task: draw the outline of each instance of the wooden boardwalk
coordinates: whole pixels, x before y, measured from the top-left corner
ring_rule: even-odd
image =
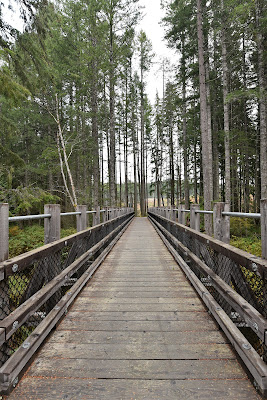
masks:
[[[147,219],[136,218],[97,272],[92,280],[82,292],[65,317],[43,347],[12,394],[3,398],[11,400],[77,400],[98,399],[102,400],[119,399],[125,400],[136,399],[160,400],[165,399],[187,400],[206,399],[244,399],[253,400],[259,398],[226,339],[208,313],[197,295]]]

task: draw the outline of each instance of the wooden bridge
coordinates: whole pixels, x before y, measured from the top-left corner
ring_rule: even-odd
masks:
[[[48,264],[64,260],[63,268],[45,284],[36,281],[34,290],[30,292],[31,284],[24,289],[16,308],[3,319],[0,330],[2,341],[2,357],[7,357],[0,371],[0,384],[3,393],[13,391],[3,398],[11,400],[106,399],[260,399],[259,395],[254,386],[265,396],[267,387],[266,344],[267,322],[259,306],[267,307],[251,295],[251,305],[234,286],[233,272],[231,282],[223,281],[218,270],[204,276],[204,269],[209,267],[203,260],[203,252],[194,235],[200,235],[202,242],[206,236],[156,215],[152,212],[150,218],[153,224],[146,218],[133,218],[131,213],[44,247],[40,256],[40,249],[1,264],[6,278],[12,281],[14,274],[30,275],[29,283],[34,281],[36,271],[40,274],[40,267],[49,269]],[[247,253],[238,251],[238,256],[248,270],[257,265],[259,280],[263,281],[262,272],[267,270],[265,260],[253,258],[254,266]],[[177,239],[179,228],[183,237],[189,232],[195,253],[188,246],[185,254],[177,248],[185,245]],[[243,324],[244,329],[256,333],[258,347],[253,346],[237,327]],[[233,250],[229,245],[227,255],[234,269]],[[218,286],[228,285],[224,298]],[[226,271],[225,256],[220,253],[219,263],[223,263]],[[201,276],[195,268],[194,257],[200,266]],[[168,238],[173,232],[171,226],[176,229],[176,237]],[[25,329],[31,330],[21,342]],[[209,237],[217,246],[226,246]],[[33,271],[29,273],[29,265],[34,265]],[[261,288],[262,297],[266,286]],[[9,294],[9,304],[13,300]],[[241,304],[243,311],[237,307]]]

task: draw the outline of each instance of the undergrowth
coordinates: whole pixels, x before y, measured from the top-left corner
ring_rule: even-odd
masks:
[[[26,227],[22,229],[16,225],[9,228],[9,257],[11,258],[34,249],[40,247],[44,245],[44,230],[43,226],[38,225],[34,225]],[[76,233],[76,228],[66,228],[61,230],[61,236],[62,238],[70,235]]]

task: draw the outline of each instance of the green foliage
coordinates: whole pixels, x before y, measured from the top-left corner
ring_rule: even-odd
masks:
[[[260,257],[261,255],[261,246],[260,231],[260,227],[254,219],[232,217],[234,218],[230,218],[230,231],[231,237],[230,244],[240,249]]]
[[[9,257],[11,258],[39,247],[44,244],[44,229],[42,226],[35,225],[21,229],[17,226],[11,227],[9,233],[10,233],[9,248]]]
[[[11,258],[40,247],[44,245],[44,228],[40,225],[34,224],[34,225],[22,228],[16,225],[11,226],[9,230],[10,239],[9,242],[9,257]],[[76,229],[74,228],[61,229],[61,236],[62,238],[76,233]]]
[[[9,102],[10,105],[17,106],[24,100],[28,98],[30,96],[30,92],[23,86],[20,84],[14,79],[10,70],[7,66],[3,66],[0,70],[0,95],[5,97]]]
[[[38,187],[32,187],[34,186],[26,187],[21,186],[15,189],[4,189],[0,190],[0,202],[4,203],[9,203],[10,211],[11,215],[21,215],[28,214],[43,213],[44,204],[57,203],[60,201],[59,197],[52,194]]]
[[[246,218],[231,217],[230,220],[230,232],[231,236],[240,237],[256,236],[260,234],[260,228],[256,221],[254,219]]]
[[[261,257],[261,241],[259,237],[255,235],[254,235],[246,237],[242,237],[232,236],[230,242],[231,245],[247,252],[259,257]]]

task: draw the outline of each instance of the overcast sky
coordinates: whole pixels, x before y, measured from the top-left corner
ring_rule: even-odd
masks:
[[[140,5],[146,7],[143,11],[144,17],[137,29],[141,29],[145,31],[148,37],[152,42],[153,50],[156,55],[153,60],[153,66],[147,76],[147,86],[146,90],[148,94],[150,101],[154,104],[156,93],[158,91],[160,97],[162,97],[163,88],[163,84],[162,69],[160,66],[163,58],[167,58],[173,64],[175,64],[177,57],[174,50],[168,48],[166,42],[163,38],[164,38],[164,28],[160,24],[161,19],[164,17],[165,12],[160,6],[160,0],[139,0]],[[166,77],[168,75],[166,72]]]

